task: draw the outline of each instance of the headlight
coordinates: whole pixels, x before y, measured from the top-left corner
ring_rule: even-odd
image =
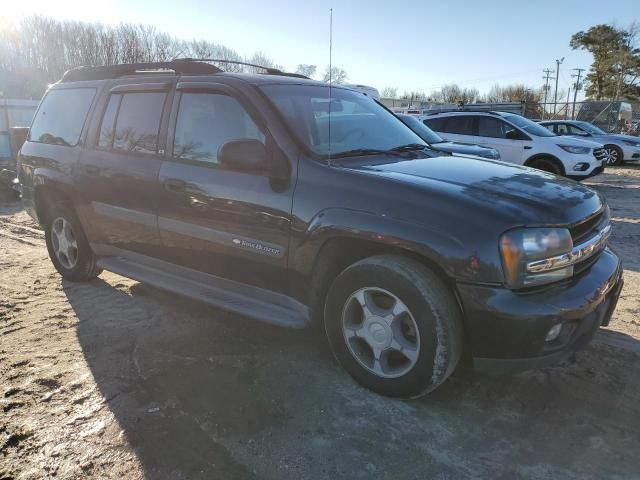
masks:
[[[573,242],[569,231],[565,228],[524,228],[507,232],[500,238],[500,250],[506,283],[508,287],[514,289],[546,284],[573,276],[573,265],[549,271],[533,272],[527,270],[527,264],[533,261],[543,260],[572,252]]]
[[[579,146],[563,145],[558,145],[559,147],[568,152],[574,154],[586,154],[590,152],[592,148],[588,147]]]
[[[623,143],[627,145],[636,147],[640,147],[640,141],[624,140],[622,140]]]

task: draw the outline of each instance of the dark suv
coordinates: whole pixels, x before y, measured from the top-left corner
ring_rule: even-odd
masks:
[[[76,282],[92,279],[104,269],[276,325],[298,327],[323,324],[336,358],[357,381],[377,392],[395,396],[417,396],[438,387],[454,370],[465,350],[479,367],[496,364],[512,369],[531,368],[554,361],[585,345],[601,325],[608,324],[622,285],[620,259],[605,245],[610,231],[608,206],[600,195],[586,187],[537,170],[498,162],[451,156],[441,157],[384,107],[360,93],[268,69],[264,74],[226,73],[209,63],[182,60],[166,63],[73,69],[49,89],[42,101],[19,159],[25,207],[44,228],[51,261],[63,277]]]

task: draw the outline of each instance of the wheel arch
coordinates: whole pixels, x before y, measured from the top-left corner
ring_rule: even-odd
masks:
[[[524,166],[530,166],[536,161],[542,159],[548,159],[553,161],[560,169],[562,176],[566,176],[567,174],[564,165],[560,159],[554,155],[546,153],[538,153],[531,156],[524,162]]]

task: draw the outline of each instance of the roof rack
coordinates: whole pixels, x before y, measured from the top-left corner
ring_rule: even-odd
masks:
[[[261,65],[245,62],[233,60],[218,59],[202,58],[180,58],[175,61],[196,62],[213,62],[225,64],[230,64],[246,66],[262,69],[264,70],[266,74],[272,75],[276,75],[293,77],[298,78],[309,79],[309,77],[301,74],[295,73],[285,72],[279,69],[271,67],[266,67]]]
[[[428,113],[424,113],[424,115],[435,115],[443,113],[468,113],[466,112],[472,113],[476,112],[486,113],[494,115],[499,115],[499,113],[495,111],[479,108],[474,109],[468,108],[458,108],[454,109],[453,108],[449,109],[445,109],[429,111]]]
[[[208,62],[214,62],[226,64],[234,64],[253,67],[265,70],[266,74],[287,76],[307,79],[309,78],[301,74],[284,72],[278,69],[240,61],[217,59],[205,59],[179,58],[165,62],[157,62],[122,64],[103,66],[82,66],[69,69],[62,77],[61,82],[70,82],[88,80],[100,80],[117,78],[125,76],[160,70],[171,70],[180,75],[205,75],[221,73],[225,71]]]
[[[223,71],[219,68],[207,63],[195,62],[180,60],[174,60],[166,62],[157,62],[141,63],[121,64],[105,66],[84,66],[76,67],[67,71],[62,77],[61,82],[68,82],[86,80],[98,80],[116,78],[128,75],[134,75],[145,71],[162,70],[173,70],[176,74],[187,75],[202,75],[219,73]]]

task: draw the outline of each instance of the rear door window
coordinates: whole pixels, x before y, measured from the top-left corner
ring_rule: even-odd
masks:
[[[455,116],[445,117],[444,132],[449,133],[463,135],[477,135],[477,129],[475,119],[475,117],[470,115],[462,115],[460,116]]]
[[[67,146],[75,146],[78,142],[89,110],[96,92],[96,88],[64,88],[49,91],[42,102],[37,113],[30,130],[29,141]]]
[[[143,153],[156,154],[162,113],[166,96],[165,92],[133,92],[113,96],[109,103],[103,119],[103,124],[107,130],[104,132],[108,143],[109,116],[113,114],[115,106],[112,102],[114,96],[121,96],[115,122],[112,144],[114,150]],[[104,135],[101,128],[101,140]]]

